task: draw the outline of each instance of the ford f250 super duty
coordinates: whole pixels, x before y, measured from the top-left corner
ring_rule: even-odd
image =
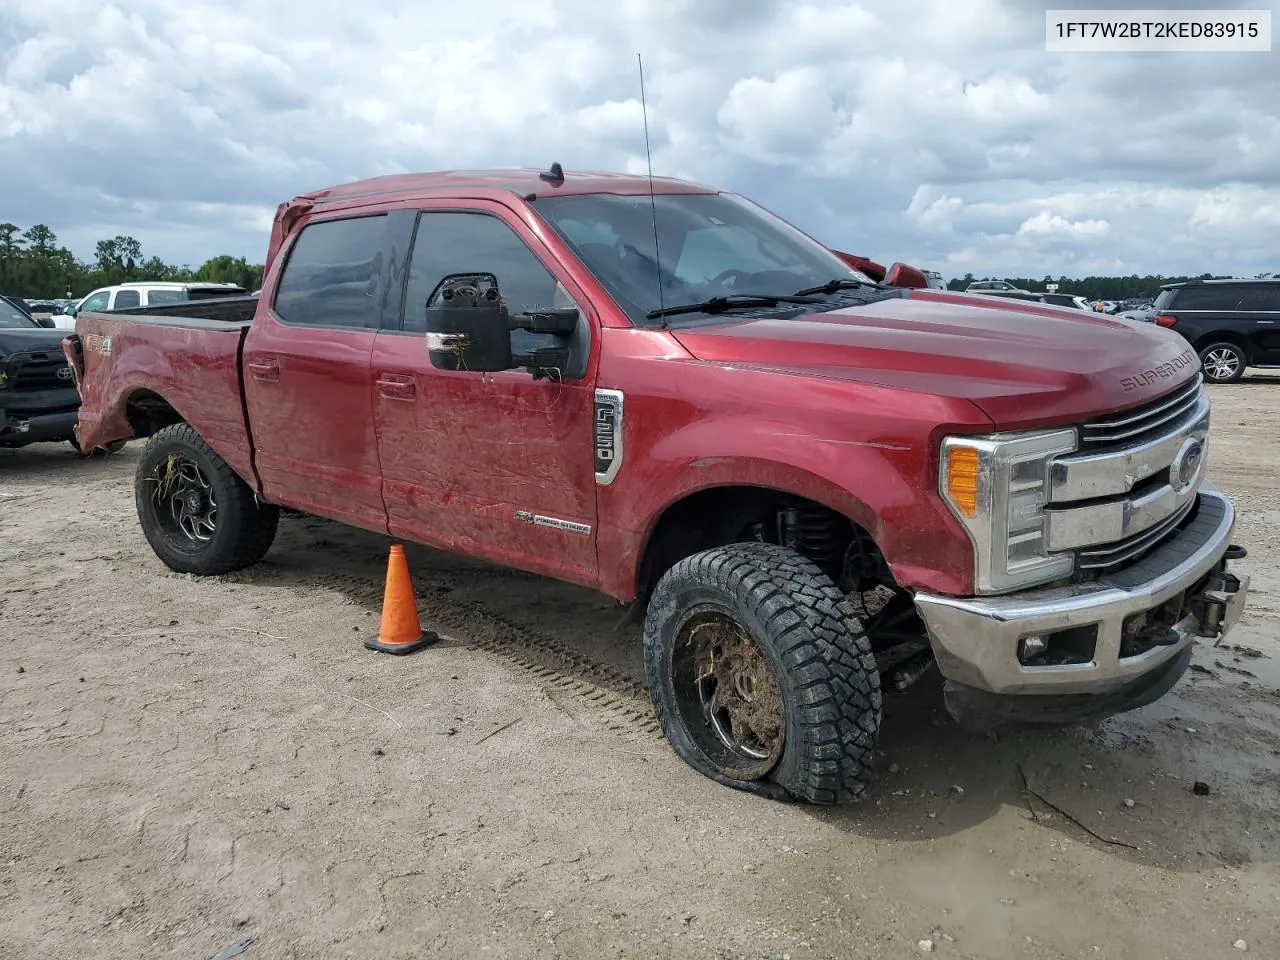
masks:
[[[149,437],[135,477],[140,526],[160,559],[174,570],[215,575],[256,563],[270,549],[281,507],[597,588],[643,614],[645,666],[657,715],[675,751],[701,773],[737,788],[828,803],[860,798],[872,780],[883,693],[901,689],[937,667],[949,709],[966,718],[1069,722],[1127,710],[1162,696],[1186,670],[1196,638],[1219,638],[1242,612],[1249,581],[1227,569],[1245,551],[1233,544],[1234,506],[1205,479],[1210,407],[1194,351],[1167,330],[1059,308],[874,282],[808,236],[740,196],[676,180],[569,172],[553,170],[396,175],[319,190],[279,206],[260,297],[107,315],[84,312],[64,346],[82,396],[78,436],[87,449],[125,437]]]

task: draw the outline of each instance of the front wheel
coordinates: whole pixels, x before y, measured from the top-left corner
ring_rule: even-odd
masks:
[[[1218,342],[1201,349],[1200,356],[1205,379],[1212,383],[1229,383],[1238,381],[1243,377],[1247,364],[1247,358],[1242,348],[1232,342]]]
[[[646,671],[658,720],[677,754],[698,771],[722,784],[778,798],[797,798],[821,804],[859,800],[871,786],[881,712],[879,677],[869,641],[853,609],[831,580],[807,559],[778,545],[739,543],[698,553],[676,564],[660,580],[649,602],[644,639]]]
[[[151,437],[139,459],[135,483],[136,506],[143,532],[158,557],[174,571],[204,575],[222,574],[254,564],[263,558],[273,541],[278,521],[278,508],[259,502],[250,488],[187,423],[166,426]]]

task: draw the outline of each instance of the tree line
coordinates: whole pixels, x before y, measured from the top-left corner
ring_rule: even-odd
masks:
[[[251,291],[260,288],[264,269],[263,264],[251,264],[243,257],[224,255],[212,257],[197,268],[167,263],[156,256],[144,257],[140,242],[134,237],[123,235],[97,241],[92,262],[81,261],[66,246],[59,246],[56,235],[47,225],[37,224],[25,230],[13,223],[4,222],[0,224],[0,293],[20,296],[28,299],[79,298],[97,288],[136,280],[193,281],[233,283]]]
[[[1047,284],[1057,284],[1057,292],[1085,297],[1091,301],[1101,300],[1120,301],[1128,299],[1155,298],[1162,285],[1193,280],[1228,279],[1229,277],[1206,273],[1194,277],[1190,276],[1134,275],[1120,277],[1092,276],[1081,279],[1062,276],[1055,279],[1047,275],[1040,279],[1004,277],[978,277],[968,272],[964,277],[951,280],[948,285],[949,290],[962,291],[971,283],[982,280],[1003,280],[1019,288],[1034,292],[1046,292]],[[1279,276],[1273,273],[1258,274],[1259,280]]]

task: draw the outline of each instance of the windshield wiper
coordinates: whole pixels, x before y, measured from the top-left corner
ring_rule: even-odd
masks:
[[[806,288],[796,292],[795,296],[805,296],[817,294],[832,294],[842,289],[846,289],[866,287],[875,287],[879,285],[850,278],[833,279],[822,285]]]
[[[697,313],[718,314],[731,309],[775,306],[780,303],[788,303],[809,305],[820,302],[817,298],[797,294],[791,295],[766,295],[735,294],[715,297],[704,301],[652,310],[645,315],[649,319],[654,319],[684,314]]]

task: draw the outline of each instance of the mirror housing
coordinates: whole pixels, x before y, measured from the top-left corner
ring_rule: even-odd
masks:
[[[426,302],[426,341],[431,362],[437,369],[494,372],[511,369],[516,366],[511,350],[510,315],[499,293],[496,278],[490,273],[450,275],[441,280]]]
[[[74,318],[79,314],[75,305],[68,305],[63,311],[63,315]]]
[[[52,316],[44,316],[42,317],[34,318],[39,326],[46,328],[56,328],[56,324]]]
[[[920,289],[928,288],[928,278],[923,272],[916,268],[896,261],[888,270],[884,281],[886,285],[899,288]]]
[[[548,375],[558,377],[569,361],[569,345],[540,347],[522,355],[512,352],[512,330],[520,330],[567,339],[577,331],[582,316],[577,308],[538,308],[512,317],[498,288],[496,277],[490,273],[477,272],[445,276],[428,299],[426,307],[426,338],[431,363],[438,369],[492,372],[527,367],[536,380]]]

